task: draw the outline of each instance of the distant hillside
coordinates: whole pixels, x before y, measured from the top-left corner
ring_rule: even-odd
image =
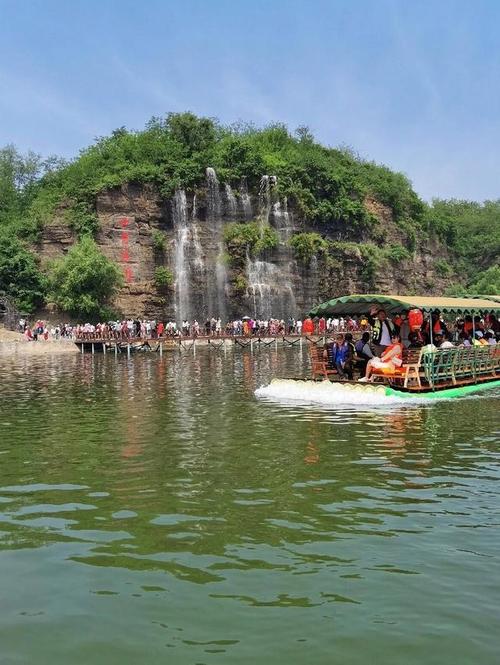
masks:
[[[328,148],[317,143],[305,126],[291,134],[283,124],[258,129],[247,125],[224,127],[214,120],[183,113],[152,119],[142,131],[119,129],[86,149],[70,164],[57,159],[43,160],[34,154],[19,155],[12,146],[0,150],[0,289],[15,299],[23,310],[32,310],[49,301],[76,315],[98,315],[105,304],[115,307],[159,316],[208,315],[222,308],[229,315],[244,307],[270,311],[283,301],[287,309],[302,309],[310,299],[354,288],[435,292],[472,289],[500,292],[500,202],[435,201],[431,206],[420,199],[405,176],[361,159],[348,149]],[[99,289],[89,269],[85,279],[79,263],[97,261],[99,252],[120,268],[100,264],[110,288]],[[83,236],[95,237],[97,246],[87,243],[70,266],[54,268],[48,259],[63,260],[69,248]],[[119,227],[119,219],[129,219],[127,230]],[[118,248],[126,233],[127,248]],[[213,276],[215,287],[203,286]]]

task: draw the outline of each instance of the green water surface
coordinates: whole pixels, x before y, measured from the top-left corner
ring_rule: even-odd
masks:
[[[227,352],[204,350],[182,356],[175,353],[131,357],[89,356],[0,359],[0,663],[49,665],[216,664],[319,664],[492,665],[500,661],[500,392],[435,404],[329,408],[256,400],[253,390],[273,377],[299,373],[308,357],[298,349],[250,351],[237,349]]]

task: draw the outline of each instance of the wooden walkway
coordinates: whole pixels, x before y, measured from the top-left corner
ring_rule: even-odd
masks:
[[[98,352],[125,353],[129,354],[136,351],[155,351],[161,354],[166,350],[193,350],[199,347],[208,347],[213,349],[242,348],[263,348],[275,346],[300,347],[305,343],[314,344],[323,344],[333,340],[337,332],[325,335],[267,335],[239,336],[226,335],[214,336],[183,336],[175,337],[171,336],[157,337],[129,337],[118,334],[105,335],[94,333],[81,333],[74,341],[83,353],[88,352],[93,353]]]

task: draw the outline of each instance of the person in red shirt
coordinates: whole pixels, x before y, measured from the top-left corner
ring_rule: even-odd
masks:
[[[313,320],[309,317],[308,317],[304,320],[303,324],[302,329],[303,334],[313,334],[314,332],[314,324]]]
[[[164,328],[164,323],[161,321],[160,321],[157,326],[157,333],[158,337],[162,337],[163,336]]]

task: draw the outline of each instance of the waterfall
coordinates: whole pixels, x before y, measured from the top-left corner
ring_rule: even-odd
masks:
[[[225,185],[225,189],[227,208],[227,212],[231,217],[233,222],[237,214],[237,200],[234,194],[230,185],[226,183]]]
[[[274,224],[281,242],[288,244],[290,239],[293,234],[293,226],[288,209],[287,199],[285,196],[282,203],[279,199],[272,206],[272,212]]]
[[[277,177],[275,176],[263,175],[260,180],[259,195],[259,219],[261,226],[263,226],[269,223],[272,206],[272,189],[277,185]]]
[[[253,218],[251,200],[248,191],[246,178],[243,177],[241,180],[240,189],[240,197],[242,204],[245,220],[249,220]]]
[[[206,177],[208,193],[208,218],[216,249],[215,264],[216,289],[214,295],[207,281],[209,316],[221,317],[225,321],[227,311],[226,304],[226,295],[228,283],[227,271],[225,259],[225,249],[223,237],[223,231],[222,208],[219,183],[215,170],[211,167],[207,167],[206,172]]]
[[[208,213],[210,218],[214,219],[220,217],[222,212],[221,199],[220,195],[219,182],[215,170],[211,167],[206,167],[206,179],[208,191]]]
[[[246,267],[248,286],[247,294],[253,305],[252,316],[267,319],[274,317],[284,318],[290,316],[296,316],[297,307],[293,289],[288,276],[284,275],[279,266],[268,261],[251,258],[247,251],[246,260]]]
[[[184,190],[176,190],[172,203],[172,209],[173,223],[176,235],[175,254],[175,310],[177,321],[181,322],[186,318],[190,319],[191,313],[189,273],[189,266],[187,252],[189,241],[189,233],[187,207],[186,195]]]

